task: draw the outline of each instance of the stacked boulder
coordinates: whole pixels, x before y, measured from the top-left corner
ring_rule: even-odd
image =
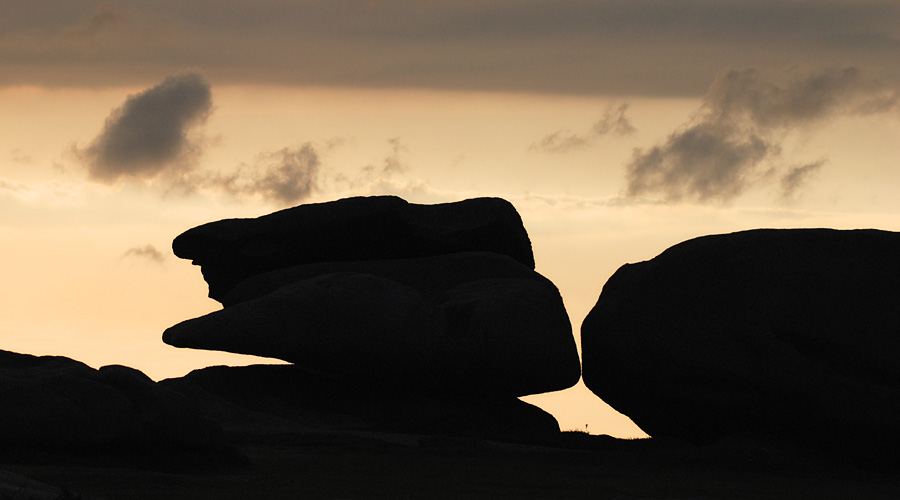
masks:
[[[393,196],[344,199],[327,203],[303,205],[253,219],[231,219],[205,224],[183,233],[172,242],[175,254],[200,266],[211,297],[225,305],[222,310],[172,326],[163,335],[164,342],[177,347],[219,350],[281,359],[334,384],[415,398],[480,398],[494,401],[567,388],[578,382],[580,366],[568,316],[555,285],[536,272],[529,239],[515,208],[503,199],[483,198],[436,205],[413,205]]]
[[[581,326],[585,384],[602,399],[629,417],[650,435],[708,442],[727,436],[788,441],[857,456],[900,459],[900,280],[900,233],[872,230],[799,229],[795,230],[758,230],[702,237],[675,245],[650,261],[624,265],[606,283],[596,305]]]

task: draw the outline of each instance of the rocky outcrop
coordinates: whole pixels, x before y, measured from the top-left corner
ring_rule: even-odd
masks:
[[[650,261],[622,266],[606,283],[597,303],[581,326],[585,384],[597,395],[630,418],[652,436],[669,436],[707,441],[726,435],[764,436],[847,450],[856,453],[881,453],[892,448],[894,457],[900,440],[900,252],[900,233],[871,230],[843,231],[812,229],[804,230],[758,230],[697,238],[674,246]]]
[[[309,372],[292,365],[252,365],[241,367],[214,366],[194,371],[183,377],[163,380],[160,385],[184,394],[201,405],[209,419],[220,423],[229,434],[245,436],[257,434],[271,434],[280,435],[301,432],[363,431],[533,440],[558,434],[560,430],[555,419],[544,411],[512,397],[502,398],[458,395],[454,397],[435,397],[397,390],[372,390],[370,386],[338,380]]]
[[[54,356],[33,356],[0,350],[0,399],[3,403],[0,413],[0,449],[82,451],[109,451],[130,454],[146,454],[161,450],[168,452],[195,451],[219,455],[225,454],[224,436],[220,428],[206,420],[182,394],[158,386],[141,372],[127,367],[115,365],[105,366],[97,370],[69,358]]]
[[[530,241],[515,208],[507,201],[497,198],[476,198],[453,203],[430,205],[412,204],[393,196],[350,198],[324,203],[302,205],[252,219],[227,219],[201,225],[179,235],[173,242],[174,253],[199,265],[209,286],[209,297],[220,301],[237,284],[254,275],[281,268],[320,262],[403,259],[463,252],[491,252],[506,255],[533,269],[534,262]]]
[[[468,253],[419,259],[306,265],[272,272],[249,279],[231,291],[235,301],[222,310],[175,325],[164,332],[164,341],[174,346],[218,350],[283,359],[309,369],[369,385],[435,393],[523,395],[563,389],[577,382],[580,372],[569,321],[558,291],[549,281],[507,256],[488,253]]]
[[[436,205],[414,205],[395,197],[370,197],[299,206],[254,219],[232,219],[205,224],[179,235],[172,244],[176,255],[194,260],[210,287],[210,296],[223,303],[224,309],[177,324],[164,332],[163,340],[172,346],[226,351],[282,359],[337,383],[336,398],[359,398],[356,387],[383,396],[403,393],[403,408],[441,407],[447,416],[455,411],[477,415],[478,406],[498,415],[521,407],[517,396],[566,389],[580,378],[580,366],[571,326],[557,288],[535,271],[530,242],[515,208],[503,199],[483,198]]]
[[[0,471],[0,499],[17,499],[40,500],[58,500],[64,497],[65,492],[60,488],[43,483],[18,474],[5,471]]]

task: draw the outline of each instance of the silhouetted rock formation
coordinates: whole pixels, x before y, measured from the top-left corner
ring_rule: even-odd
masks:
[[[805,230],[759,230],[697,238],[672,247],[650,261],[624,265],[606,282],[598,301],[581,328],[585,384],[596,394],[629,417],[650,435],[706,440],[733,434],[792,440],[862,455],[891,453],[896,460],[900,434],[900,283],[900,233],[871,230],[842,231],[813,229]]]
[[[507,255],[533,270],[534,262],[530,241],[515,208],[507,201],[497,198],[476,198],[453,203],[430,205],[411,204],[395,196],[349,198],[331,202],[301,205],[253,219],[226,219],[198,226],[178,236],[173,243],[174,254],[200,265],[209,287],[209,297],[219,301],[236,285],[248,277],[268,271],[310,263],[411,258],[463,252],[492,252]]]
[[[372,385],[435,393],[523,395],[562,389],[573,385],[581,374],[567,315],[558,292],[550,281],[505,255],[489,253],[465,253],[419,259],[316,264],[275,271],[246,280],[227,296],[237,298],[222,310],[168,328],[163,341],[174,346],[218,350],[277,358],[349,380],[360,380]]]
[[[373,390],[366,384],[344,382],[307,372],[293,365],[252,365],[241,367],[214,366],[194,371],[184,377],[160,381],[161,385],[183,393],[201,405],[210,419],[220,423],[227,431],[235,435],[262,434],[279,434],[303,431],[338,431],[353,430],[516,439],[526,437],[530,439],[552,436],[560,432],[556,420],[544,411],[514,398],[477,397],[460,395],[452,398],[424,397],[404,391]]]
[[[63,489],[33,480],[27,477],[5,471],[0,471],[0,499],[47,500],[59,500],[65,498]]]
[[[173,453],[188,451],[221,454],[226,447],[221,429],[203,418],[196,407],[181,394],[158,386],[141,372],[124,366],[110,365],[96,370],[69,358],[53,356],[36,356],[0,351],[0,450],[110,451],[133,455],[140,455],[162,451]]]
[[[202,225],[178,236],[172,244],[176,254],[201,266],[212,297],[224,303],[225,309],[175,325],[164,332],[163,340],[173,346],[226,351],[277,358],[340,381],[336,386],[350,400],[359,396],[346,388],[363,387],[382,396],[403,393],[406,406],[442,401],[444,408],[496,408],[513,403],[517,396],[564,389],[577,383],[581,369],[567,314],[555,285],[535,271],[529,239],[515,208],[503,199],[485,198],[431,206],[410,204],[396,197],[371,197],[300,206],[254,219],[226,220]]]

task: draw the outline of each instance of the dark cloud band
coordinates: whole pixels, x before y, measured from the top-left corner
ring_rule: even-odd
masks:
[[[191,66],[219,83],[403,87],[621,95],[702,95],[709,81],[722,66],[758,66],[761,53],[770,66],[788,67],[800,63],[815,67],[854,65],[884,70],[885,77],[900,82],[896,55],[900,50],[900,4],[894,0],[759,0],[755,1],[661,0],[476,1],[468,0],[299,1],[249,0],[132,0],[128,2],[33,0],[9,3],[0,19],[0,85],[30,84],[61,85],[143,84],[160,74],[171,74]]]

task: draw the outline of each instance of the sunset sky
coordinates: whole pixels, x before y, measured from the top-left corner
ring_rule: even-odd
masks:
[[[124,363],[158,380],[212,364],[246,364],[259,358],[171,348],[160,341],[164,328],[216,309],[198,269],[171,255],[171,239],[190,227],[220,218],[257,216],[285,207],[358,195],[395,194],[417,203],[435,203],[479,196],[500,196],[517,206],[532,240],[538,271],[555,282],[564,298],[576,334],[607,279],[621,264],[649,259],[672,245],[692,237],[762,227],[900,228],[900,1],[831,0],[380,1],[170,0],[108,2],[88,0],[0,0],[0,275],[0,350],[69,356],[95,366]],[[556,415],[563,429],[579,428],[623,437],[642,436],[641,431],[580,385],[564,392],[524,398]]]

